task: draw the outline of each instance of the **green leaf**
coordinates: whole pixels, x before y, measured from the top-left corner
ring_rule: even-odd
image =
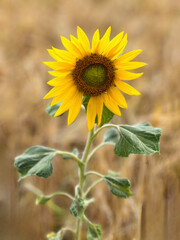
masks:
[[[114,115],[104,104],[103,109],[102,117],[100,127],[105,124],[111,121]]]
[[[47,114],[53,117],[54,117],[55,114],[59,108],[61,106],[62,102],[60,102],[56,104],[52,106],[51,107],[50,102],[48,105],[45,110]],[[61,116],[64,114],[59,115]]]
[[[127,125],[123,125],[119,126],[120,138],[118,142],[116,144],[114,149],[114,153],[119,156],[124,157],[128,157],[130,153],[131,154],[141,154],[148,155],[153,154],[157,152],[159,153],[159,141],[161,134],[161,129],[152,127],[149,123],[145,122],[139,124],[131,126]]]
[[[103,141],[106,142],[112,143],[114,145],[118,142],[119,138],[119,134],[117,130],[113,128],[108,129],[106,132],[105,132]]]
[[[108,176],[105,176],[104,179],[108,186],[111,192],[111,193],[120,198],[127,198],[131,196],[132,194],[131,190],[130,192],[130,187],[131,185],[129,180],[125,178],[121,178]]]
[[[79,154],[79,150],[76,148],[74,148],[72,152],[77,158]],[[62,155],[62,158],[65,159],[71,159],[71,157],[67,155]]]
[[[41,195],[36,198],[36,202],[37,206],[38,204],[42,204],[42,205],[48,202],[51,198],[51,196],[47,196]]]
[[[86,111],[87,111],[87,107],[90,97],[91,96],[88,96],[84,95],[83,98],[82,103]]]
[[[15,160],[14,164],[21,176],[19,180],[20,180],[28,176],[34,175],[45,178],[49,177],[52,173],[53,169],[51,161],[56,154],[56,150],[43,146],[37,145],[35,146],[33,146],[27,149],[23,154],[16,157]]]
[[[70,213],[74,216],[80,219],[82,219],[82,218],[84,214],[85,207],[85,203],[83,199],[79,198],[76,198],[72,203],[70,207]]]
[[[87,240],[102,240],[102,229],[100,225],[95,224],[91,223],[88,219],[87,224],[88,228],[87,235]]]
[[[47,240],[61,240],[62,239],[61,235],[61,231],[60,231],[56,233],[54,232],[52,232],[46,235]]]

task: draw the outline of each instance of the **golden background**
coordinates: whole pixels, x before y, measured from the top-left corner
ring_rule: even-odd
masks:
[[[104,234],[103,240],[163,240],[180,240],[180,234],[180,93],[180,1],[170,0],[108,0],[0,0],[0,143],[0,240],[34,240],[45,239],[46,232],[55,231],[64,225],[74,226],[75,221],[68,211],[71,202],[62,196],[52,199],[63,209],[59,209],[59,216],[55,215],[45,206],[35,206],[35,195],[28,191],[29,184],[33,184],[47,194],[60,189],[65,190],[72,194],[74,187],[77,183],[76,164],[71,160],[63,160],[57,156],[53,162],[54,170],[53,175],[47,179],[31,177],[17,184],[18,174],[13,165],[14,157],[30,146],[40,144],[65,150],[71,150],[76,145],[82,152],[87,134],[86,116],[82,111],[73,125],[66,127],[67,114],[60,118],[52,118],[47,115],[44,110],[49,101],[41,100],[49,89],[46,83],[52,77],[47,73],[48,69],[42,62],[51,60],[46,50],[52,46],[61,48],[60,35],[67,37],[71,34],[75,35],[77,25],[83,28],[90,39],[94,31],[99,27],[101,36],[110,25],[112,26],[112,37],[124,30],[128,35],[128,43],[125,52],[141,48],[144,52],[136,59],[149,63],[143,70],[145,74],[139,79],[131,82],[143,95],[126,97],[128,104],[128,109],[122,111],[122,118],[114,117],[113,123],[134,124],[144,121],[149,121],[153,126],[162,128],[161,149],[161,155],[147,156],[138,156],[132,155],[128,158],[118,158],[113,155],[113,147],[107,147],[99,150],[91,162],[91,168],[105,174],[109,168],[120,173],[121,177],[127,177],[131,180],[134,196],[126,200],[119,199],[111,195],[104,183],[99,184],[92,192],[97,201],[87,209],[87,216],[94,222],[102,225]],[[100,143],[103,135],[99,135],[94,145]],[[72,236],[67,234],[64,239],[71,240]]]

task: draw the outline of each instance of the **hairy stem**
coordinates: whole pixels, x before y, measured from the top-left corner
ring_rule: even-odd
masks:
[[[119,130],[119,127],[117,125],[113,124],[106,124],[102,126],[103,127],[98,128],[94,134],[93,138],[95,138],[97,136],[99,132],[105,128],[111,128],[109,127],[113,128],[117,128],[115,129]]]
[[[64,214],[64,210],[61,208],[50,199],[46,204],[47,207],[52,210],[52,212],[59,216],[62,216],[60,215]],[[26,188],[37,196],[43,195],[43,192],[39,189],[33,185],[28,183],[27,183],[24,185],[25,187]]]
[[[69,152],[63,151],[58,150],[58,151],[55,152],[60,155],[64,155],[68,156],[73,159],[79,164],[82,164],[80,159],[75,155],[74,154]]]
[[[102,181],[103,181],[103,178],[99,178],[101,179],[96,180],[87,190],[84,194],[84,197],[86,197],[88,193],[92,190],[93,187],[94,189],[94,185],[95,186]]]
[[[105,176],[99,173],[100,172],[92,171],[88,171],[87,173],[86,171],[86,176],[93,174],[98,176],[102,178]]]
[[[90,154],[88,155],[87,162],[89,162],[89,161],[96,151],[102,147],[106,145],[110,145],[114,146],[114,144],[109,142],[102,142],[101,144],[94,148]]]
[[[48,195],[45,197],[50,197],[51,198],[55,196],[60,196],[58,195],[62,196],[65,196],[72,200],[74,200],[74,197],[73,197],[69,194],[65,192],[55,192],[55,193]]]
[[[94,129],[93,129],[88,133],[88,137],[83,154],[81,161],[82,164],[79,164],[79,179],[78,194],[79,196],[77,197],[83,198],[83,190],[84,184],[86,177],[85,173],[86,169],[88,155],[90,150],[93,139]],[[75,240],[80,240],[81,238],[81,229],[82,223],[81,219],[77,219],[76,231],[75,236]]]

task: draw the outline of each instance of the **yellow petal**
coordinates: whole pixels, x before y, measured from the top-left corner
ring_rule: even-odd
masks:
[[[92,51],[91,49],[92,53],[96,53],[96,50],[100,39],[99,30],[100,29],[97,29],[93,36],[92,41]]]
[[[70,109],[70,108],[74,102],[73,100],[73,96],[75,96],[76,95],[78,91],[77,89],[72,87],[70,90],[71,91],[66,92],[66,95],[65,93],[64,98],[63,98],[58,102],[62,101],[62,103],[60,107],[54,116],[55,116],[55,117],[60,115],[69,109]]]
[[[86,54],[86,52],[79,40],[72,35],[70,35],[71,42],[78,48],[81,53],[82,56],[85,56]]]
[[[74,69],[74,65],[71,63],[66,62],[62,61],[58,61],[60,62],[44,62],[44,64],[51,68],[55,70],[59,70],[70,71]]]
[[[64,75],[63,77],[58,77],[51,80],[46,83],[49,84],[51,86],[60,86],[61,84],[61,86],[69,82],[72,82],[73,80],[71,76]]]
[[[117,47],[117,45],[121,42],[124,32],[123,30],[122,32],[121,32],[112,39],[109,43],[107,47],[103,53],[104,56],[108,55],[108,54],[111,50],[112,49],[116,47]]]
[[[141,49],[137,49],[137,50],[132,51],[122,55],[115,60],[115,64],[116,63],[128,62],[132,60],[142,52],[142,50]]]
[[[57,112],[55,113],[54,117],[56,117],[62,114],[69,109],[72,103],[71,101],[66,101],[68,102],[63,101]]]
[[[89,131],[92,130],[93,126],[94,128],[96,113],[96,97],[91,97],[88,103],[87,110],[87,119],[88,129]]]
[[[122,80],[131,80],[136,79],[142,76],[144,74],[142,73],[134,73],[126,71],[116,70],[118,71],[115,71],[116,78]]]
[[[116,59],[122,52],[126,46],[127,44],[127,34],[125,34],[124,38],[122,40],[119,44],[120,45],[115,46],[108,54],[107,56],[112,60]]]
[[[48,71],[49,74],[56,77],[61,77],[69,75],[67,74],[69,73],[65,73],[56,71]]]
[[[69,52],[68,51],[59,49],[52,47],[53,50],[56,55],[57,55],[63,60],[67,62],[69,62],[75,64],[75,62],[76,58]]]
[[[72,87],[74,83],[70,82],[67,83],[63,85],[65,86],[56,86],[49,91],[45,96],[44,99],[46,99],[57,96],[61,94],[61,92],[65,92],[66,91]]]
[[[96,96],[98,97],[93,97],[94,105],[94,109],[96,109],[96,114],[98,117],[98,125],[102,124],[101,123],[102,114],[103,110],[103,97],[101,96]]]
[[[56,104],[60,102],[62,102],[62,97],[60,96],[56,96],[58,97],[54,97],[50,105],[50,106],[54,106]]]
[[[116,80],[115,83],[116,86],[122,91],[127,94],[132,95],[140,95],[140,92],[138,91],[134,88],[128,84],[123,82],[119,80]]]
[[[86,53],[90,53],[90,44],[87,36],[83,30],[78,26],[77,29],[77,35],[80,42],[84,49],[85,51],[86,49]]]
[[[100,96],[97,96],[95,102],[96,100],[96,113],[98,117],[98,125],[102,124],[101,123],[102,114],[103,110],[103,98],[100,94]]]
[[[67,50],[73,55],[77,58],[81,58],[82,56],[82,55],[79,49],[69,40],[64,37],[61,37],[61,39],[62,43]]]
[[[56,54],[55,53],[52,49],[47,49],[48,52],[51,57],[53,57],[56,61],[60,61],[63,59],[61,58]]]
[[[62,101],[66,101],[70,100],[71,102],[71,100],[78,90],[77,89],[73,84],[71,87],[67,86],[67,88],[61,88],[61,91],[59,91],[57,96],[55,96],[51,103],[51,106],[55,105],[55,104],[60,102]]]
[[[64,92],[61,92],[58,96],[54,97],[50,105],[51,106],[53,106],[58,103],[63,101],[64,96],[66,95],[66,91],[62,91]]]
[[[119,108],[116,102],[109,96],[108,92],[103,94],[102,95],[104,103],[109,110],[116,115],[121,116],[121,113]]]
[[[125,99],[121,92],[115,87],[114,86],[112,87],[108,90],[108,92],[110,95],[116,102],[121,108],[127,108],[127,104]]]
[[[107,46],[108,45],[111,31],[111,27],[109,27],[105,33],[104,35],[99,42],[97,49],[97,52],[100,54],[104,51]]]
[[[123,39],[122,39],[120,43],[110,50],[108,54],[107,53],[107,57],[111,59],[112,60],[114,60],[121,54],[125,47],[127,43],[127,35],[126,33]]]
[[[124,63],[118,62],[120,63],[115,63],[115,67],[116,69],[125,70],[131,70],[139,68],[144,66],[147,65],[146,63],[142,62],[128,62]]]
[[[68,125],[70,125],[76,118],[80,111],[82,103],[82,98],[83,94],[82,92],[78,92],[76,96],[73,99],[73,103],[69,110],[68,117]]]

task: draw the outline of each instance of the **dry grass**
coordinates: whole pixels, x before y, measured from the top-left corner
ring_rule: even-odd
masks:
[[[136,240],[180,240],[180,230],[179,226],[180,218],[180,192],[179,188],[180,170],[179,148],[180,140],[180,86],[179,82],[180,70],[179,66],[180,60],[180,34],[179,30],[180,18],[180,7],[178,1],[166,0],[137,0],[131,1],[109,0],[65,0],[25,0],[0,0],[0,94],[1,98],[0,109],[0,151],[1,155],[0,174],[0,240],[29,240],[43,239],[46,232],[56,230],[65,224],[74,225],[74,220],[67,210],[59,218],[51,213],[45,206],[34,206],[35,197],[25,189],[24,183],[30,182],[39,187],[47,194],[58,189],[66,189],[73,194],[73,188],[77,181],[77,176],[74,176],[74,163],[70,160],[66,161],[58,158],[54,161],[54,175],[47,180],[43,180],[33,177],[17,185],[17,173],[13,166],[13,158],[31,145],[42,144],[70,151],[75,144],[82,151],[87,133],[85,116],[82,112],[78,120],[70,127],[66,127],[66,115],[61,118],[53,119],[45,114],[44,109],[47,103],[41,99],[48,90],[46,82],[50,77],[47,73],[47,68],[41,63],[49,59],[46,49],[52,46],[62,47],[58,37],[60,34],[68,37],[71,33],[75,34],[76,26],[80,25],[90,36],[98,26],[102,34],[110,24],[113,36],[124,29],[128,34],[129,43],[126,51],[140,48],[144,50],[139,59],[148,63],[143,77],[133,83],[143,94],[139,97],[128,97],[129,110],[123,111],[123,118],[114,117],[113,122],[118,123],[134,124],[141,121],[149,121],[155,126],[161,127],[163,132],[161,143],[161,155],[145,157],[139,156],[132,156],[127,159],[120,159],[113,156],[112,148],[105,148],[98,151],[91,163],[91,167],[104,173],[110,168],[120,172],[121,176],[128,177],[132,181],[134,196],[127,200],[120,200],[111,195],[103,183],[93,190],[93,194],[97,200],[95,204],[86,211],[91,220],[103,225],[104,233],[103,239],[112,240],[132,240],[135,236]],[[67,209],[70,203],[63,198],[55,198],[56,202]],[[68,234],[65,239],[73,239]],[[100,135],[96,142],[97,143],[101,140]]]

